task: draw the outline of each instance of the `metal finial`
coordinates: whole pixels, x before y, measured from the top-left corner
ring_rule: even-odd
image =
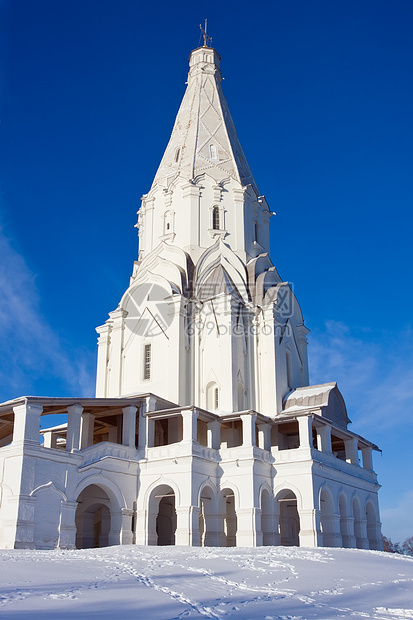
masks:
[[[205,19],[205,24],[204,29],[201,24],[200,27],[204,40],[204,47],[208,47],[207,42],[210,46],[212,43],[212,37],[210,37],[207,33],[207,19]]]

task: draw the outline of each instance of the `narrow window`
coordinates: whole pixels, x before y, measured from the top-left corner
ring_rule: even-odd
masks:
[[[217,154],[216,145],[212,144],[210,146],[210,159],[213,160],[217,160]]]
[[[180,155],[180,153],[181,149],[179,147],[176,151],[175,156],[175,163],[178,163]]]
[[[220,218],[219,209],[216,205],[214,208],[213,206],[213,229],[215,230],[219,230],[220,228]]]
[[[166,230],[169,230],[170,228],[170,224],[168,221],[166,225]]]
[[[286,358],[287,384],[289,389],[292,389],[292,366],[291,353],[287,349],[286,354]]]
[[[146,344],[144,347],[144,379],[148,381],[151,377],[151,344]]]
[[[256,221],[254,224],[254,241],[258,243],[258,225]]]
[[[218,387],[215,387],[214,390],[214,406],[215,410],[218,410],[219,406],[219,391]]]

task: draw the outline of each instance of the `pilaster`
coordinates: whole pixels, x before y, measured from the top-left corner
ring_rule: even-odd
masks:
[[[304,447],[308,448],[312,446],[312,416],[311,415],[307,416],[300,416],[298,419],[300,448]]]
[[[84,449],[88,447],[93,445],[94,425],[94,416],[92,413],[84,411],[81,416],[82,421],[81,422],[81,434],[80,449]]]
[[[251,508],[240,508],[236,511],[237,521],[237,531],[236,538],[237,546],[246,547],[262,546],[263,542],[263,537],[261,529],[261,509],[253,507]]]
[[[345,444],[346,460],[349,463],[359,465],[358,456],[358,438],[353,437],[344,441]]]
[[[200,546],[201,542],[200,540],[199,523],[200,508],[193,506],[182,506],[180,507],[176,507],[177,521],[177,526],[175,536],[175,545],[194,546]]]
[[[207,443],[208,447],[216,450],[220,450],[220,438],[221,424],[218,419],[208,423],[207,426]]]
[[[314,509],[303,509],[299,511],[300,525],[300,532],[299,534],[300,546],[309,547],[318,547],[322,546],[322,535],[320,527],[320,514],[318,510]]]
[[[317,449],[327,454],[332,454],[331,430],[331,428],[329,425],[324,425],[317,428]]]
[[[122,356],[124,325],[124,320],[127,315],[126,311],[118,307],[115,311],[108,313],[112,322],[111,337],[111,363],[109,371],[108,391],[107,396],[115,397],[121,395],[121,382],[123,355]]]
[[[71,452],[77,451],[80,447],[81,435],[81,426],[82,420],[83,406],[75,404],[70,406],[67,408],[68,416],[67,438],[66,445],[66,451]],[[92,439],[93,442],[93,436]]]
[[[256,414],[248,413],[246,414],[241,414],[240,416],[242,423],[242,431],[243,441],[242,446],[255,446],[256,444],[255,423],[256,425]]]
[[[122,444],[133,448],[135,447],[136,429],[136,417],[137,407],[131,405],[122,409],[123,416],[122,423]]]
[[[26,446],[39,447],[40,420],[43,409],[42,405],[27,403],[13,407],[14,415],[13,446]]]
[[[197,427],[198,411],[195,409],[191,409],[189,410],[184,410],[181,412],[183,420],[183,442],[197,442]]]
[[[99,334],[98,341],[97,371],[96,384],[96,397],[106,397],[107,387],[107,373],[109,356],[110,334],[110,323],[105,323],[105,324],[96,328],[96,332]]]
[[[264,450],[271,450],[271,425],[267,423],[258,424],[258,439],[259,447]]]

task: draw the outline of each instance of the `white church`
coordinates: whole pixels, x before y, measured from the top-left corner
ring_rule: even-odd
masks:
[[[239,141],[221,86],[220,56],[213,48],[206,45],[191,52],[187,87],[169,142],[149,192],[143,196],[138,218],[139,252],[128,288],[105,324],[99,327],[96,398],[22,397],[0,404],[0,548],[71,549],[131,544],[146,545],[240,546],[289,545],[382,549],[377,476],[373,470],[372,453],[378,447],[350,430],[345,403],[335,382],[309,386],[306,333],[301,309],[288,283],[282,280],[270,258],[269,226],[272,212],[256,184]],[[67,414],[67,423],[40,431],[42,415]]]

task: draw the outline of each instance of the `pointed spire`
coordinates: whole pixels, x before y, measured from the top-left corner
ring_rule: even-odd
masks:
[[[189,181],[204,173],[210,175],[217,183],[229,177],[236,179],[244,186],[251,184],[259,196],[257,187],[239,141],[229,109],[221,87],[220,55],[211,47],[202,46],[192,51],[189,61],[188,85],[175,121],[171,137],[153,183],[167,186],[169,181],[179,175],[185,178]]]

